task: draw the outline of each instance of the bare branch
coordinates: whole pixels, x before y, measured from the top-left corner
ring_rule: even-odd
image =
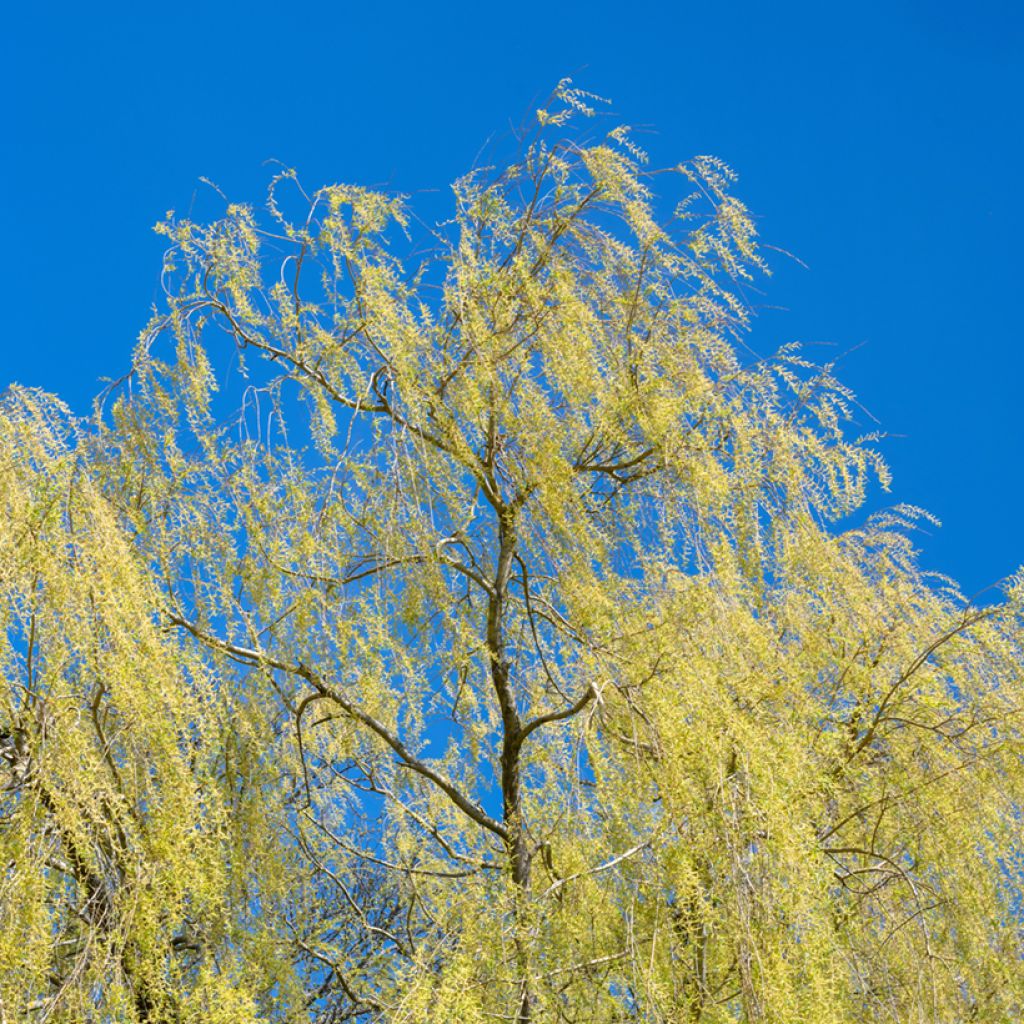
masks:
[[[416,757],[392,731],[329,685],[313,670],[301,663],[293,664],[272,657],[258,650],[243,648],[212,636],[176,614],[169,614],[169,621],[183,628],[207,646],[250,665],[273,668],[303,678],[313,686],[321,696],[329,698],[350,717],[360,722],[387,744],[398,756],[405,765],[440,789],[463,813],[477,824],[503,839],[507,839],[508,831],[504,825],[490,817],[482,808],[463,795],[454,784]]]

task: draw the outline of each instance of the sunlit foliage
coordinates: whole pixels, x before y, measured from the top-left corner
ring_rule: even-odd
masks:
[[[75,423],[52,398],[12,389],[0,410],[0,577],[4,599],[0,920],[0,1021],[579,1022],[1000,1022],[1019,1018],[1024,1004],[1021,907],[1021,581],[1009,580],[999,601],[978,606],[919,568],[911,540],[917,509],[864,515],[866,488],[889,482],[872,440],[852,436],[850,393],[791,346],[764,360],[745,349],[751,280],[765,269],[729,169],[707,157],[655,173],[626,128],[602,129],[594,98],[562,82],[508,167],[480,169],[455,183],[453,219],[427,230],[402,198],[344,185],[306,193],[292,171],[275,178],[265,211],[235,205],[210,224],[167,216],[164,302],[140,339],[129,376],[109,388],[90,423]]]

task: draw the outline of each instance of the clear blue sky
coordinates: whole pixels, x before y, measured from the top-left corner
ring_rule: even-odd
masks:
[[[662,164],[707,152],[724,158],[740,172],[739,194],[757,214],[763,240],[799,255],[807,270],[777,257],[764,304],[750,343],[764,353],[789,340],[832,346],[808,350],[819,360],[847,353],[839,373],[893,438],[884,447],[896,475],[893,499],[925,506],[944,520],[944,529],[922,539],[926,564],[957,576],[969,592],[992,583],[1024,562],[1021,393],[1024,353],[1020,310],[1024,77],[1024,9],[1019,3],[895,0],[891,3],[631,3],[299,2],[272,4],[20,4],[5,16],[0,67],[4,96],[0,278],[5,338],[0,387],[12,380],[53,390],[84,412],[101,376],[118,374],[156,296],[161,247],[150,226],[168,209],[187,210],[202,174],[240,201],[260,202],[272,157],[298,169],[308,186],[337,181],[384,185],[403,192],[442,188],[470,166],[487,137],[520,120],[562,75],[611,98],[624,121],[658,130],[643,141]]]

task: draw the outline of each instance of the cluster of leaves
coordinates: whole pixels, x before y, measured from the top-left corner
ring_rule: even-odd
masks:
[[[1022,788],[1021,581],[1010,581],[1002,603],[978,609],[916,566],[910,508],[849,525],[872,475],[888,478],[870,442],[849,439],[850,394],[791,348],[766,361],[741,357],[745,282],[761,268],[753,226],[722,163],[703,157],[672,170],[685,196],[665,217],[642,152],[622,127],[599,139],[573,128],[595,99],[563,82],[510,167],[478,171],[454,184],[455,219],[432,231],[416,270],[393,254],[413,223],[402,199],[343,185],[307,194],[290,171],[274,180],[266,213],[235,206],[210,225],[167,218],[166,302],[142,336],[131,371],[88,427],[74,428],[50,399],[12,391],[0,415],[0,571],[5,613],[0,938],[0,1020],[478,1022],[1003,1021],[1022,1011],[1019,834]]]

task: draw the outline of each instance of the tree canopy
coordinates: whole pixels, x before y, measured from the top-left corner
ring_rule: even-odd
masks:
[[[0,573],[4,686],[0,718],[0,1022],[579,1022],[1004,1022],[1024,1009],[1021,918],[1022,578],[1007,580],[1000,601],[977,606],[921,567],[911,537],[918,509],[864,513],[867,486],[889,481],[874,438],[852,437],[852,395],[791,345],[764,359],[746,349],[751,279],[765,269],[728,167],[706,156],[656,173],[625,128],[597,131],[590,96],[563,82],[508,165],[478,169],[454,184],[451,220],[423,226],[404,198],[346,185],[306,192],[291,170],[275,177],[265,209],[236,205],[208,224],[167,215],[163,302],[139,340],[128,376],[111,385],[85,422],[42,393],[11,387],[0,405]]]

